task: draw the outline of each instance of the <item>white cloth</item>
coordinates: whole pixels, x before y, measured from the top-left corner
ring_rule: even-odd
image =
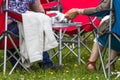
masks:
[[[64,22],[64,23],[69,21],[67,20],[69,19],[65,18],[65,15],[59,11],[47,11],[47,14],[55,13],[57,15],[53,16],[52,17],[52,23],[54,24],[56,22]]]
[[[105,15],[107,16],[103,17],[100,23],[100,25],[105,21],[109,19],[110,17],[110,15]],[[97,42],[97,38],[93,38],[95,39],[92,41]],[[100,43],[99,41],[99,45],[104,46]],[[97,36],[98,38],[98,35]]]
[[[19,23],[18,25],[19,27],[20,43],[20,51],[22,59],[23,62],[28,61],[30,61],[30,63],[40,60],[44,59],[43,58],[43,51],[45,51],[49,50],[58,46],[58,44],[54,36],[54,34],[52,30],[51,18],[46,15],[42,13],[33,12],[31,11],[27,11],[26,13],[22,14],[23,23]]]
[[[105,15],[107,16],[103,17],[100,23],[100,25],[105,21],[109,19],[110,19],[110,15]]]

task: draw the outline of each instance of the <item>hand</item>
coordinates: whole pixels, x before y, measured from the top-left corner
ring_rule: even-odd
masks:
[[[70,9],[69,11],[65,13],[65,17],[69,19],[74,19],[77,15],[82,14],[83,14],[84,10],[85,9],[72,8],[74,9]]]
[[[78,14],[78,9],[74,8],[72,9],[71,9],[67,12],[65,13],[65,17],[69,19],[74,19],[79,13]]]
[[[12,20],[8,19],[7,22],[7,24],[9,24],[13,22]]]

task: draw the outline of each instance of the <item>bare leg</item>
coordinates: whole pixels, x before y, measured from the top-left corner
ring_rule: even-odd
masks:
[[[117,56],[117,52],[113,50],[111,50],[110,58],[110,62],[112,62],[115,58]],[[115,61],[114,61],[110,66],[111,69],[115,69],[115,63],[114,65]],[[106,66],[106,69],[108,69],[108,63]]]
[[[92,62],[96,62],[97,58],[98,60],[99,54],[98,47],[98,43],[96,42],[94,42],[91,54],[89,60],[90,61]],[[103,51],[103,47],[99,45],[101,51],[102,49]]]
[[[96,70],[96,68],[95,64],[99,56],[98,45],[98,43],[96,42],[94,42],[91,54],[89,59],[87,60],[89,60],[88,64],[87,69],[92,71]],[[100,50],[103,50],[103,47],[99,45],[100,46]]]
[[[117,56],[117,52],[113,50],[111,50],[110,60],[112,60]]]

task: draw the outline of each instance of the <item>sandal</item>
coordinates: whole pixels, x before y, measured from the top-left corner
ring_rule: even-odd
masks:
[[[113,62],[113,60],[110,60],[110,64],[112,61],[112,65],[111,63],[110,68],[112,70],[115,70],[115,63],[116,61]],[[108,62],[105,69],[108,70]]]
[[[96,64],[95,66],[96,62],[94,62],[88,61],[87,68],[89,71],[96,71],[97,69],[96,68]]]

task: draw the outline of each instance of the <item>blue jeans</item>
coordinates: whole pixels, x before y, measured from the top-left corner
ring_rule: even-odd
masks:
[[[44,51],[46,52],[43,52],[43,61],[38,63],[40,64],[38,65],[46,66],[51,67],[49,66],[53,66],[53,64],[49,56],[48,52]],[[17,25],[17,23],[16,22],[12,22],[12,23],[8,25],[8,30],[14,33],[15,34],[19,35],[19,31]],[[10,61],[13,67],[15,65],[16,61],[12,56],[10,59]],[[9,49],[12,53],[16,50],[13,48],[14,49]],[[19,55],[17,54],[14,55],[18,58],[19,58]],[[8,51],[7,54],[8,58],[10,55]]]

